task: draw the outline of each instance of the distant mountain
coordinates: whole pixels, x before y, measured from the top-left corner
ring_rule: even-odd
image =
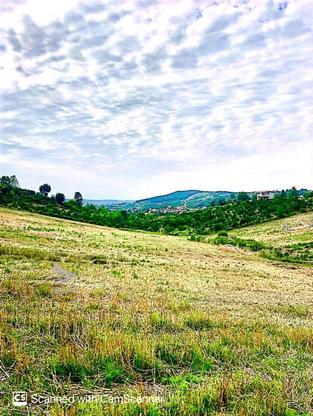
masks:
[[[228,201],[236,197],[237,193],[225,191],[212,191],[190,190],[185,190],[183,191],[176,191],[168,194],[156,196],[134,201],[110,200],[85,200],[84,203],[91,203],[98,206],[102,205],[110,209],[119,209],[143,211],[152,210],[162,210],[167,208],[172,209],[178,208],[189,209],[197,209],[209,206],[213,203],[218,203],[222,201]]]
[[[131,200],[116,200],[112,199],[100,200],[84,199],[84,205],[91,204],[97,206],[105,206],[109,208],[116,207],[123,205],[127,203],[131,203],[135,201]]]

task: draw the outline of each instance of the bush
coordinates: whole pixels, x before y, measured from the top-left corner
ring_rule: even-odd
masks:
[[[226,244],[239,247],[242,248],[247,248],[253,251],[259,251],[264,249],[267,248],[263,243],[250,239],[241,239],[237,237],[230,237],[222,235],[219,233],[217,237],[215,239],[211,240],[213,244],[221,245],[226,245]]]
[[[200,242],[198,241],[203,241],[203,237],[200,235],[195,234],[191,234],[189,238],[191,242],[192,241],[196,241]]]

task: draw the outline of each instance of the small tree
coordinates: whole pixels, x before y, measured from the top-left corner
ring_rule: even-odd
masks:
[[[11,175],[13,176],[2,176],[0,180],[1,185],[17,188],[19,187],[19,184],[17,179],[15,175]]]
[[[44,195],[46,198],[51,190],[51,186],[48,184],[44,184],[39,187],[39,189],[40,193]]]
[[[56,192],[55,199],[57,203],[57,204],[62,205],[63,205],[63,204],[65,200],[65,195],[62,193],[57,193]]]
[[[239,202],[244,201],[248,201],[250,199],[249,195],[245,192],[239,192],[238,196],[237,197],[237,198]]]
[[[82,206],[83,202],[83,198],[81,193],[77,191],[76,193],[75,191],[74,199],[76,202],[78,206]]]
[[[19,183],[15,175],[13,175],[10,177],[11,183],[11,185],[16,188],[19,188]]]

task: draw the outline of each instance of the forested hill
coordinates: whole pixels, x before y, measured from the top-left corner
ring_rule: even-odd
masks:
[[[91,203],[98,206],[104,206],[111,209],[123,209],[137,211],[160,210],[168,208],[174,209],[178,207],[182,207],[187,210],[190,209],[197,209],[207,207],[213,204],[221,204],[237,198],[238,193],[226,191],[211,191],[189,190],[184,190],[182,191],[177,191],[167,194],[155,196],[134,201],[110,200],[85,200],[84,203]]]
[[[297,213],[313,210],[313,192],[307,192],[303,195],[299,196],[296,190],[278,193],[272,200],[259,200],[254,199],[232,201],[224,205],[210,207],[192,212],[172,213],[165,214],[119,211],[111,211],[104,207],[97,207],[93,205],[82,205],[82,199],[64,201],[64,194],[58,194],[54,197],[49,197],[42,193],[20,188],[13,183],[0,183],[0,205],[32,212],[79,221],[120,228],[135,229],[174,234],[208,234],[215,231],[232,229],[263,222],[274,219],[287,217]]]
[[[235,199],[238,193],[223,191],[211,191],[189,190],[183,191],[176,191],[168,194],[151,197],[124,204],[123,208],[127,209],[138,210],[160,209],[180,207],[197,209],[200,208],[207,207],[213,203],[215,204],[224,203],[232,199]]]

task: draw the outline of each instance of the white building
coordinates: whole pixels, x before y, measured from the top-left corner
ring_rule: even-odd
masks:
[[[276,192],[274,191],[260,191],[256,192],[257,201],[258,200],[263,199],[273,199],[275,195]]]

